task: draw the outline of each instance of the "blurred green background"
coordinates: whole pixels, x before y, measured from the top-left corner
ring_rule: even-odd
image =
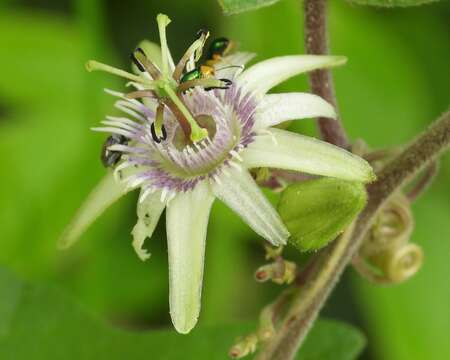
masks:
[[[153,257],[143,264],[132,250],[130,233],[135,220],[136,193],[128,196],[115,205],[86,233],[75,247],[63,253],[56,249],[56,239],[90,189],[105,174],[98,157],[104,136],[88,131],[107,114],[113,114],[113,98],[102,92],[103,87],[123,89],[123,81],[104,74],[88,74],[84,69],[85,61],[92,58],[124,68],[129,66],[129,53],[142,38],[158,41],[155,17],[159,11],[168,14],[173,20],[168,34],[174,57],[178,58],[200,28],[209,28],[213,36],[225,36],[238,40],[241,48],[259,53],[256,61],[273,56],[303,52],[303,13],[299,1],[283,0],[271,7],[231,17],[223,17],[216,1],[108,0],[1,0],[0,5],[0,151],[2,158],[0,185],[0,265],[25,281],[52,284],[101,320],[122,328],[160,328],[169,324],[166,244],[164,225],[162,221],[148,245]],[[339,108],[352,139],[364,138],[374,149],[407,142],[448,107],[450,95],[449,59],[450,55],[450,4],[446,2],[408,9],[378,9],[355,6],[339,0],[333,0],[329,14],[332,53],[349,56],[349,64],[334,71]],[[422,270],[407,283],[393,287],[378,287],[369,284],[349,269],[323,311],[326,317],[348,321],[363,330],[369,341],[361,359],[391,360],[442,359],[450,357],[450,288],[449,284],[450,228],[450,160],[448,156],[441,162],[441,171],[432,189],[415,203],[416,229],[412,240],[422,246],[426,255]],[[263,305],[271,301],[280,290],[276,285],[261,285],[252,281],[253,270],[264,261],[261,241],[228,209],[216,201],[209,226],[202,311],[199,326],[255,320]],[[307,91],[307,79],[303,75],[275,89],[281,91]],[[315,134],[313,120],[307,120],[293,125],[292,130]],[[6,301],[14,301],[12,291],[0,295]],[[5,320],[0,307],[0,335]],[[290,248],[288,258],[297,259],[298,255]],[[24,329],[23,340],[35,335]],[[23,359],[18,355],[10,359]]]

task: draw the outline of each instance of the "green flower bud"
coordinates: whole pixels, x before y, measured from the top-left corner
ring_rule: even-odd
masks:
[[[332,178],[322,178],[302,182],[291,185],[283,191],[278,208],[281,218],[291,234],[290,243],[302,251],[316,250],[322,248],[339,235],[353,220],[366,204],[367,195],[363,183],[353,182]]]

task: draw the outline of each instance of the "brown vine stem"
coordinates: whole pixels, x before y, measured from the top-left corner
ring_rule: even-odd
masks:
[[[410,202],[414,202],[431,184],[434,178],[437,174],[439,169],[438,162],[432,162],[426,169],[412,189],[410,189],[406,195]]]
[[[304,4],[305,18],[305,49],[308,54],[321,55],[328,54],[326,12],[327,0],[305,0]],[[310,81],[311,91],[315,94],[325,99],[337,109],[337,104],[334,92],[333,80],[330,70],[326,69],[320,69],[310,73]],[[349,148],[348,138],[339,118],[335,120],[327,118],[318,118],[318,124],[322,139],[341,147],[345,148]]]
[[[444,114],[426,131],[417,138],[379,172],[378,179],[367,187],[369,197],[367,205],[352,227],[348,229],[330,246],[321,254],[321,265],[317,267],[315,273],[310,276],[307,282],[293,301],[286,316],[274,336],[258,354],[257,360],[292,360],[317,316],[321,308],[340,277],[345,267],[349,264],[356,253],[378,212],[390,198],[394,194],[401,189],[422,170],[436,159],[450,144],[450,110]]]

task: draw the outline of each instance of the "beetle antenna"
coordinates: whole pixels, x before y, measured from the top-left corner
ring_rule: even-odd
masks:
[[[224,67],[217,69],[215,69],[216,72],[219,71],[231,68],[239,68],[243,70],[244,69],[244,65],[231,65],[229,66]]]

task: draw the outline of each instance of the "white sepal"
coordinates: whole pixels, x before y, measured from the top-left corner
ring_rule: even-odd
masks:
[[[137,206],[137,212],[138,220],[132,231],[133,239],[132,245],[138,256],[143,261],[147,260],[150,256],[150,253],[142,247],[146,238],[151,238],[152,235],[166,204],[160,200],[161,195],[161,191],[157,191],[152,193],[148,190],[141,190],[140,197]]]
[[[306,118],[319,117],[335,118],[336,114],[332,105],[317,95],[306,93],[283,93],[281,94],[269,94],[264,96],[258,107],[258,114],[254,128],[259,129],[274,126],[288,120],[293,120]]]
[[[125,184],[116,181],[112,171],[105,176],[91,192],[85,201],[76,213],[74,217],[64,231],[58,242],[58,246],[64,249],[69,247],[75,243],[78,239],[93,222],[111,205],[126,193],[131,190],[127,188]]]
[[[261,167],[269,167],[299,171],[311,174],[334,177],[354,181],[369,182],[374,180],[374,174],[370,165],[363,159],[341,148],[320,140],[283,130],[273,128],[265,130],[264,134],[257,136],[254,142],[247,148],[241,152],[245,164],[248,168]]]
[[[263,95],[270,89],[284,81],[296,75],[306,72],[322,68],[326,68],[341,65],[346,62],[346,58],[342,56],[305,55],[304,55],[292,55],[288,56],[275,57],[258,63],[252,66],[242,73],[238,79],[239,83],[249,91],[254,92],[258,95]]]
[[[239,215],[254,231],[274,245],[281,245],[285,244],[289,234],[276,211],[266,198],[247,170],[243,169],[239,171],[233,168],[228,168],[229,176],[222,176],[220,185],[217,183],[212,184],[214,194]]]
[[[210,210],[214,199],[208,183],[206,181],[199,183],[192,191],[178,193],[167,206],[166,222],[168,246],[169,266],[170,313],[175,329],[179,332],[184,334],[189,332],[196,324],[200,311],[206,235]]]

